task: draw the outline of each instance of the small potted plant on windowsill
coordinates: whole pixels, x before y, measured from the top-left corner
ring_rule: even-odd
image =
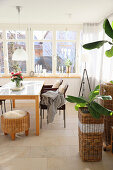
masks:
[[[68,73],[69,75],[72,63],[68,57],[67,60],[65,62],[66,69],[66,73]]]
[[[79,152],[81,157],[83,161],[98,161],[102,159],[102,144],[103,146],[102,139],[104,129],[103,116],[105,115],[107,116],[112,115],[112,111],[105,108],[96,102],[96,99],[109,100],[113,99],[112,98],[111,96],[100,96],[99,93],[100,87],[98,84],[94,90],[90,92],[88,100],[87,100],[83,97],[82,97],[67,96],[66,100],[69,102],[74,103],[76,103],[75,108],[78,112],[79,124],[78,122],[79,134]]]

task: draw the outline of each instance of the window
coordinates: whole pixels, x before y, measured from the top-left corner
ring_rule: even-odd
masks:
[[[9,73],[13,71],[13,65],[18,64],[21,69],[23,73],[26,73],[26,61],[14,61],[12,60],[12,56],[14,52],[16,49],[22,47],[25,51],[26,49],[26,45],[25,40],[26,36],[25,31],[6,31],[6,35],[7,47],[8,62],[9,68]]]
[[[3,39],[2,41],[3,35],[3,33],[0,29],[0,73],[4,73],[4,61],[3,48]]]
[[[13,67],[12,69],[13,65],[19,64],[20,67],[22,72],[25,73],[26,71],[26,61],[14,61],[12,60],[12,56],[15,50],[20,47],[23,47],[24,50],[26,50],[26,46],[24,42],[8,42],[8,58],[9,68],[9,72],[12,72],[13,71]]]
[[[65,72],[66,74],[66,68],[65,63],[68,58],[71,62],[72,63],[71,68],[71,73],[75,73],[76,71],[75,62],[76,64],[76,32],[72,31],[57,31],[56,34],[56,42],[57,40],[56,44],[57,48],[56,46],[57,54],[57,72],[61,71],[62,70],[64,74]],[[63,68],[63,70],[61,69]]]
[[[50,31],[35,31],[33,32],[34,44],[34,61],[35,65],[34,63],[35,69],[34,67],[35,73],[41,72],[39,73],[43,72],[43,68],[44,70],[45,68],[47,73],[52,73],[52,32]]]
[[[21,30],[18,29],[16,23],[15,25],[9,24],[4,25],[0,24],[0,73],[4,73],[5,76],[9,76],[9,75],[13,70],[13,66],[17,64],[18,64],[24,74],[27,76],[29,75],[31,71],[35,71],[34,72],[36,76],[46,75],[45,72],[49,75],[53,74],[54,75],[60,72],[66,73],[67,71],[66,63],[67,59],[71,61],[72,64],[70,68],[70,72],[75,74],[78,70],[78,66],[77,62],[79,61],[77,57],[76,56],[76,48],[78,49],[79,38],[78,36],[80,31],[73,31],[80,28],[73,26],[69,26],[69,30],[65,31],[63,31],[63,27],[65,30],[65,26],[61,25],[30,25],[26,24],[21,25]],[[26,61],[16,61],[12,60],[12,58],[14,51],[19,48],[22,48],[27,51],[28,56],[28,60]]]

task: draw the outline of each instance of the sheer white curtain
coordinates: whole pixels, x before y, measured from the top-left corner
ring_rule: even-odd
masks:
[[[98,49],[90,50],[92,51],[88,50],[82,49],[82,54],[86,53],[87,54],[88,54],[90,59],[87,62],[87,68],[90,79],[92,86],[96,85],[97,83],[106,82],[110,82],[108,81],[113,80],[113,57],[110,58],[106,57],[105,52],[105,51],[110,49],[112,47],[107,42],[104,46]],[[83,44],[99,40],[106,40],[111,41],[111,39],[104,33],[103,26],[103,22],[100,24],[84,24],[83,27]],[[113,21],[113,17],[108,20]]]
[[[82,61],[82,55],[86,55],[88,59],[86,62],[86,66],[88,73],[89,78],[91,87],[91,89],[94,89],[95,86],[100,83],[101,79],[102,69],[103,57],[102,59],[103,51],[103,46],[102,48],[98,50],[99,49],[90,50],[86,50],[82,48],[81,59]],[[98,24],[92,23],[87,23],[83,24],[83,29],[82,44],[88,43],[96,41],[104,39],[103,38],[103,31],[100,29]],[[85,86],[86,90],[87,88],[86,93],[88,92],[88,87],[86,82],[86,88]]]
[[[111,49],[111,44],[110,46],[107,42],[104,46],[103,60],[102,75],[102,82],[110,82],[108,81],[113,80],[113,57],[109,58],[105,56],[105,51]],[[108,37],[108,36],[104,34],[104,39],[110,41],[112,40]]]

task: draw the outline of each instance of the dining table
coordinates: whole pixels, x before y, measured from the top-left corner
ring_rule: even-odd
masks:
[[[39,136],[40,126],[40,121],[39,117],[40,119],[39,110],[39,97],[41,92],[42,86],[43,88],[44,81],[23,81],[22,84],[23,88],[22,89],[17,91],[17,88],[15,91],[15,84],[14,82],[10,82],[6,84],[1,87],[0,88],[0,99],[9,99],[13,101],[13,108],[15,108],[15,100],[35,100],[35,112],[36,128],[36,135]]]

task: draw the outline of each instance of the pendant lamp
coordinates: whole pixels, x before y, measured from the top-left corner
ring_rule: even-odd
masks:
[[[24,61],[28,59],[28,56],[26,52],[23,48],[23,47],[20,46],[20,47],[15,50],[12,56],[12,60],[19,61]],[[20,14],[21,6],[16,6],[17,12],[18,10],[19,19],[20,21]],[[20,26],[20,22],[19,20],[19,24]],[[19,28],[19,30],[20,30],[20,29]]]

